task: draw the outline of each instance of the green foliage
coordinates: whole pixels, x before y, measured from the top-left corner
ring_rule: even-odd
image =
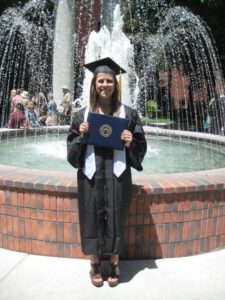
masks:
[[[148,100],[146,104],[146,107],[147,115],[151,117],[158,111],[158,106],[156,100]]]
[[[170,125],[175,124],[175,122],[169,119],[165,118],[156,118],[142,117],[141,120],[142,124],[145,125],[157,124],[161,125],[159,124],[164,125]]]

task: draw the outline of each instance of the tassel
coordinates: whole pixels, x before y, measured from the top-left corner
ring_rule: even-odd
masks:
[[[120,69],[119,78],[119,83],[118,81],[119,85],[119,95],[121,101],[122,95],[122,73]]]

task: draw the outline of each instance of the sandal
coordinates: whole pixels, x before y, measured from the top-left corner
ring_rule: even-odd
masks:
[[[101,287],[103,284],[103,280],[102,276],[100,272],[100,264],[98,263],[92,263],[91,261],[91,265],[90,276],[92,284],[96,287]]]
[[[108,283],[110,287],[114,287],[118,285],[119,281],[120,273],[120,271],[118,263],[112,263],[111,266],[110,274],[107,281],[108,281]]]

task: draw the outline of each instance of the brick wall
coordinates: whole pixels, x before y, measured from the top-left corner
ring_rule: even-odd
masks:
[[[129,259],[178,257],[208,252],[225,246],[225,204],[224,169],[206,173],[204,178],[204,172],[192,173],[192,177],[187,174],[148,176],[139,176],[133,179],[133,197],[125,231],[124,249],[123,258]],[[77,205],[77,186],[75,174],[56,172],[44,172],[40,170],[31,170],[12,167],[0,166],[1,171],[0,180],[0,247],[17,251],[42,255],[84,258],[80,247],[79,220]]]

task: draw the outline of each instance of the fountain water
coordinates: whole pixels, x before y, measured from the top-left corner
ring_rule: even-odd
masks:
[[[23,7],[8,8],[0,17],[0,104],[0,128],[7,122],[10,108],[9,96],[11,89],[19,88],[29,90],[32,94],[50,89],[52,84],[52,75],[50,70],[52,70],[52,55],[48,54],[53,52],[53,31],[54,23],[53,4],[45,0],[43,1],[31,0]]]
[[[119,65],[127,71],[127,73],[123,75],[122,94],[122,103],[129,105],[136,106],[136,102],[138,91],[138,80],[137,76],[135,72],[134,61],[134,54],[133,47],[130,41],[122,31],[123,23],[119,5],[115,5],[112,31],[110,32],[106,26],[103,26],[99,32],[93,31],[90,34],[86,49],[85,56],[85,62],[88,63],[95,60],[106,57],[110,57],[116,61]],[[82,106],[86,104],[89,98],[90,83],[93,75],[90,71],[86,70],[85,75],[83,86],[83,93],[80,101]]]
[[[58,5],[55,28],[54,45],[53,70],[53,92],[55,100],[58,104],[62,101],[59,100],[62,98],[62,86],[67,86],[73,93],[73,80],[74,70],[74,47],[75,39],[74,35],[75,25],[74,27],[75,19],[75,1],[73,0],[66,1],[60,0]]]
[[[132,7],[129,0],[125,10],[133,22],[127,23],[130,27],[125,29],[133,34],[131,38],[134,45],[135,53],[136,71],[140,79],[140,87],[139,102],[140,108],[144,113],[146,109],[146,104],[149,99],[157,101],[157,109],[155,113],[158,118],[164,118],[176,121],[176,128],[181,129],[199,131],[204,131],[203,125],[207,114],[219,121],[212,124],[213,133],[219,133],[220,129],[224,126],[225,117],[224,116],[225,98],[221,99],[218,97],[224,94],[224,80],[222,74],[220,62],[213,38],[209,29],[203,21],[185,8],[167,4],[165,0],[153,0],[145,1],[139,0]],[[213,97],[217,97],[217,105],[211,105],[210,101]],[[152,24],[150,16],[154,19]],[[222,114],[218,113],[223,110]]]

